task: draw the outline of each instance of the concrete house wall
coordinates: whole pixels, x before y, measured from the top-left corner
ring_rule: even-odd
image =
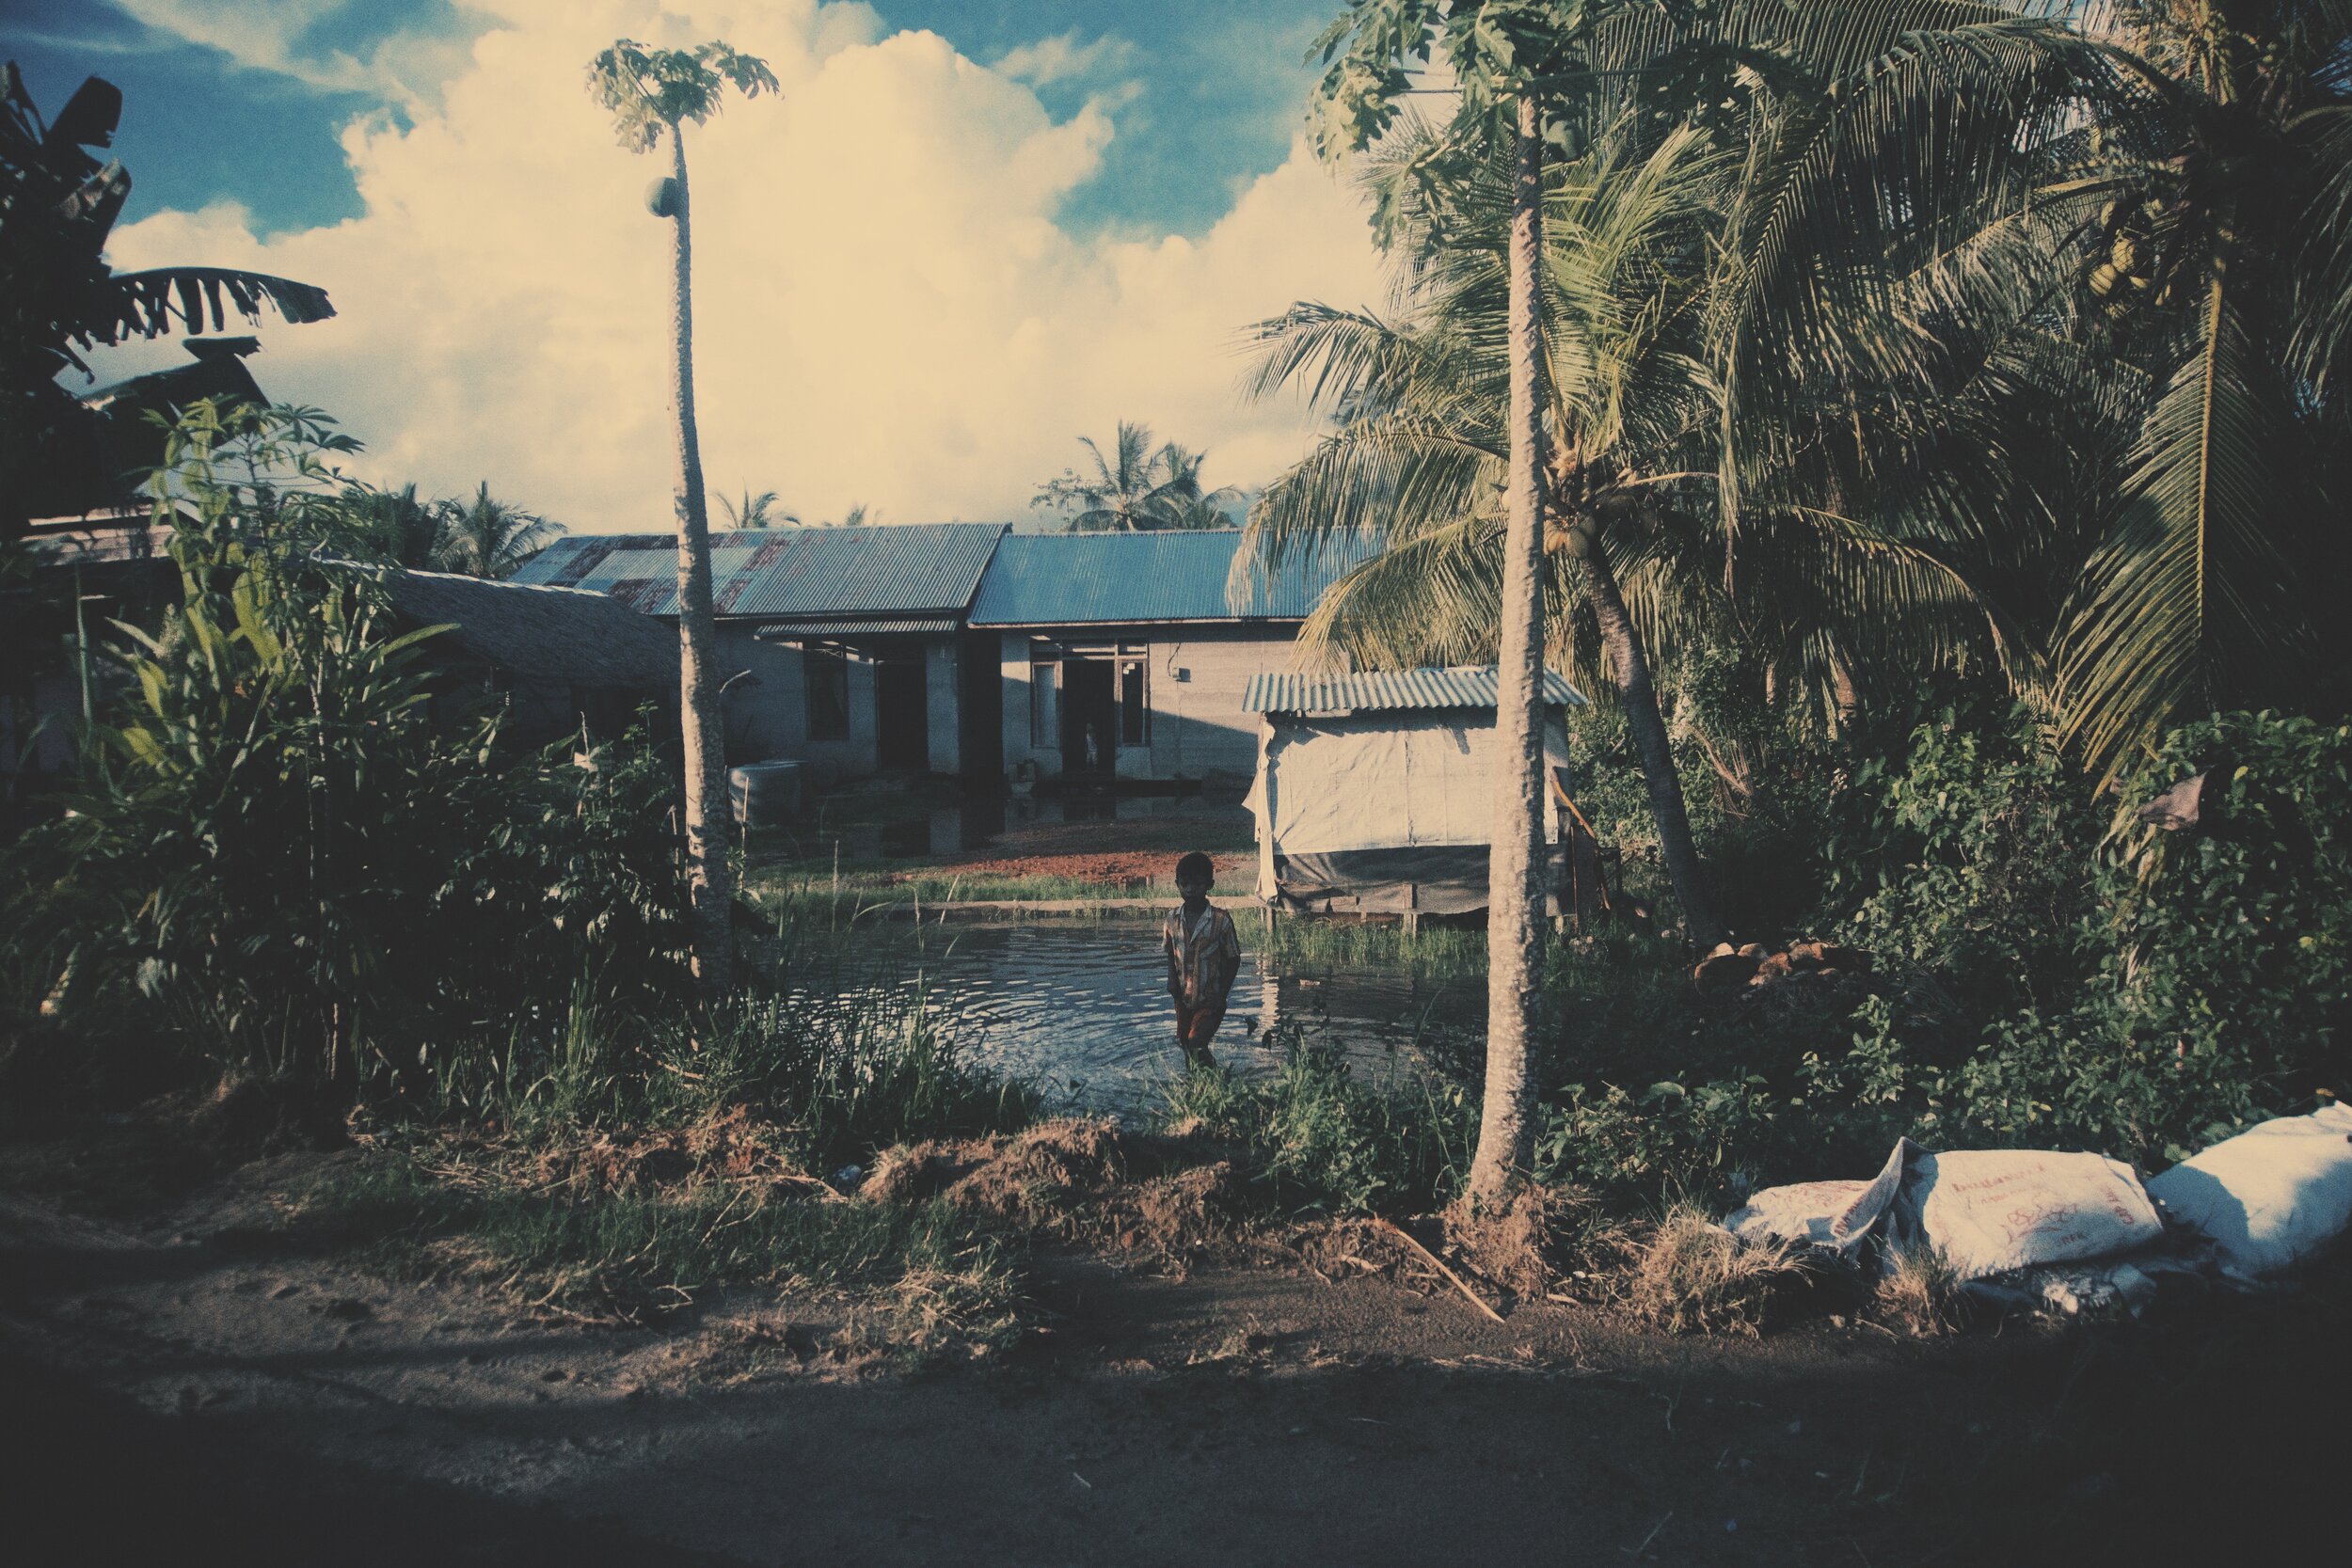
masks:
[[[1058,743],[1032,743],[1031,645],[1034,639],[1064,642],[1139,644],[1147,648],[1148,745],[1118,747],[1115,770],[1120,778],[1200,780],[1214,771],[1247,778],[1255,772],[1259,719],[1242,708],[1243,692],[1253,675],[1289,666],[1295,637],[1295,625],[1088,626],[1007,630],[999,635],[999,672],[1003,704],[1004,767],[1009,772],[1025,762],[1041,777],[1056,776],[1064,769]]]

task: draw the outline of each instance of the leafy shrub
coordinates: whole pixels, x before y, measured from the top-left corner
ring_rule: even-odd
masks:
[[[500,755],[498,715],[437,714],[422,654],[434,628],[399,629],[379,575],[335,557],[338,523],[320,453],[340,449],[316,415],[199,404],[170,435],[158,492],[181,502],[169,546],[182,598],[155,628],[124,627],[125,694],[97,728],[85,788],[66,816],[35,828],[9,850],[5,933],[12,973],[40,989],[40,1009],[86,1025],[113,1016],[122,1035],[163,1032],[233,1071],[322,1078],[355,1089],[364,1076],[427,1068],[444,1040],[531,1026],[590,969],[601,991],[649,1004],[675,994],[679,931],[668,770],[640,735],[577,768],[562,753],[515,760]]]
[[[1284,1065],[1269,1077],[1244,1079],[1224,1069],[1193,1067],[1168,1086],[1154,1119],[1163,1128],[1186,1127],[1246,1146],[1263,1201],[1284,1212],[1366,1213],[1419,1212],[1441,1207],[1459,1193],[1475,1143],[1480,1107],[1475,1094],[1462,1084],[1437,1079],[1371,1085],[1356,1080],[1343,1058],[1306,1044],[1296,1023],[1285,1021],[1269,1037],[1280,1041],[1289,1030]]]
[[[2349,1063],[2344,1025],[2352,993],[2352,838],[2341,825],[2352,808],[2352,730],[2269,713],[2217,715],[2170,731],[2121,785],[2113,824],[2103,837],[2084,788],[2017,717],[1993,740],[1947,720],[1919,731],[1902,768],[1860,769],[1836,857],[1852,866],[1879,863],[1852,911],[1846,934],[1895,961],[1905,990],[1864,1005],[1848,1053],[1823,1053],[1810,1071],[1827,1104],[1877,1104],[1887,1125],[1945,1143],[2090,1147],[2142,1161],[2174,1160],[2251,1117],[2307,1105],[2313,1093],[2341,1090]],[[2201,821],[2191,831],[2166,834],[2137,824],[2137,808],[2198,772],[2207,775]]]

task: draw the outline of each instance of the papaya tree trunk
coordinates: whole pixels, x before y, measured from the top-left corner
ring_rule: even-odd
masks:
[[[674,345],[673,405],[676,481],[673,502],[678,535],[678,605],[681,643],[681,711],[684,784],[684,828],[694,979],[705,1000],[717,1000],[732,984],[731,878],[723,830],[728,807],[715,645],[712,569],[693,390],[691,210],[682,126],[670,124],[675,194],[672,290]]]
[[[1723,931],[1707,891],[1668,736],[1645,652],[1602,547],[1597,544],[1583,562],[1588,600],[1597,621],[1622,710],[1639,759],[1668,878],[1683,911],[1691,939],[1703,951],[1723,940]]]
[[[1532,1132],[1531,1045],[1540,1015],[1544,849],[1542,656],[1543,629],[1541,500],[1544,464],[1537,281],[1541,251],[1542,150],[1539,110],[1532,93],[1518,100],[1512,214],[1508,244],[1508,422],[1507,515],[1495,735],[1496,777],[1488,879],[1488,1010],[1486,1083],[1479,1140],[1469,1181],[1472,1201],[1490,1202],[1502,1196],[1526,1163]]]

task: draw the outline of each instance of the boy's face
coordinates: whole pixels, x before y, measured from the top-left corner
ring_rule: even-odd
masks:
[[[1205,898],[1213,884],[1211,878],[1197,872],[1191,872],[1177,876],[1176,885],[1183,898],[1189,903],[1198,903]]]

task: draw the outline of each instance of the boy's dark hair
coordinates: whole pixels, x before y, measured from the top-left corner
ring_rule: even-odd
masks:
[[[1195,875],[1214,885],[1214,863],[1209,856],[1200,851],[1194,851],[1186,854],[1178,861],[1172,877],[1179,883]]]

